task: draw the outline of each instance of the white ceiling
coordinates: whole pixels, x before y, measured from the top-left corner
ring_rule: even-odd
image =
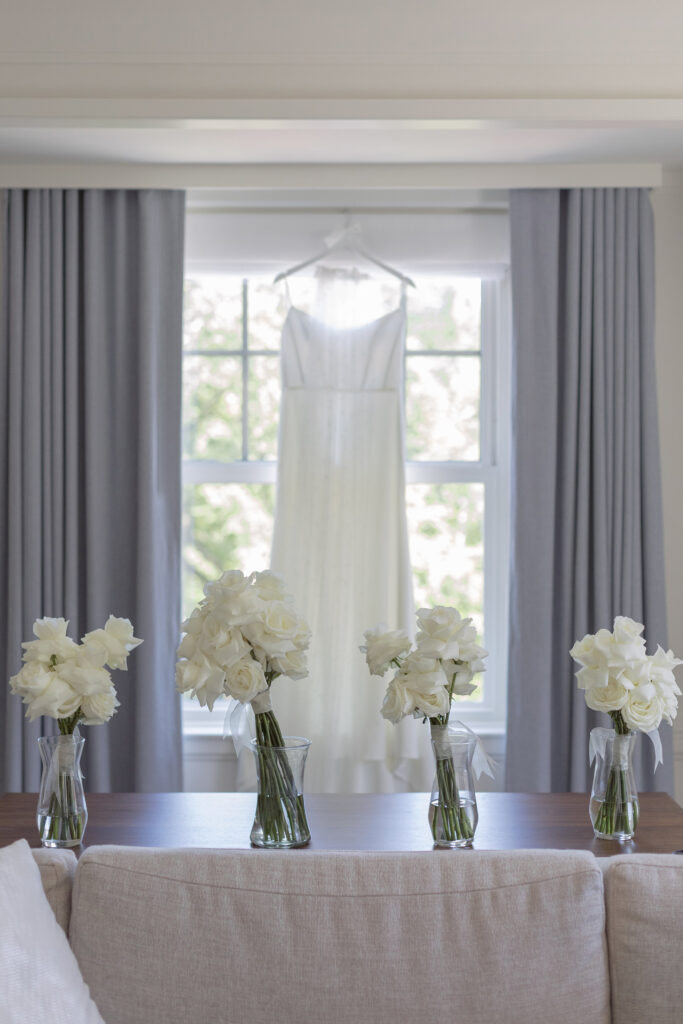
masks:
[[[411,120],[246,120],[188,121],[170,126],[163,122],[94,124],[82,123],[13,123],[10,119],[0,122],[0,159],[3,163],[154,164],[229,164],[498,163],[650,162],[673,166],[683,165],[683,124],[680,120],[642,121],[473,120],[421,121]]]

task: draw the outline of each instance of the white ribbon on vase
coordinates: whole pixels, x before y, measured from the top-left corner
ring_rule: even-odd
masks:
[[[483,773],[494,779],[498,767],[496,762],[488,755],[480,738],[464,723],[458,720],[445,726],[431,724],[431,736],[438,743],[445,739],[447,744],[454,742],[467,744],[468,760],[471,764],[476,781]]]
[[[589,748],[589,763],[592,764],[597,754],[604,760],[606,747],[608,740],[615,735],[619,735],[614,729],[605,727],[596,727],[590,731]],[[653,745],[655,757],[655,770],[663,761],[663,755],[661,739],[658,730],[656,729],[646,733]]]
[[[223,728],[223,738],[231,737],[233,741],[235,752],[238,759],[241,750],[252,750],[252,744],[255,740],[255,714],[267,712],[272,709],[270,690],[267,689],[257,694],[251,702],[242,702],[234,698],[229,698]]]

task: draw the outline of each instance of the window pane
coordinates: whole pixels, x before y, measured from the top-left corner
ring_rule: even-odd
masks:
[[[238,356],[205,356],[185,355],[183,363],[183,455],[187,458],[233,461],[241,458],[242,418],[242,358]]]
[[[410,350],[463,350],[480,348],[481,307],[481,281],[477,278],[421,278],[416,280],[416,288],[410,290],[408,301],[408,318],[406,348]]]
[[[183,346],[185,351],[195,349],[240,349],[242,345],[242,280],[237,277],[206,275],[194,275],[185,279],[184,290],[184,329]]]
[[[282,327],[287,310],[286,296],[282,285],[273,285],[272,278],[250,278],[248,289],[248,344],[251,349],[279,351]]]
[[[471,616],[480,636],[484,635],[483,609],[484,605],[484,485],[480,483],[446,483],[442,484],[411,484],[406,487],[407,514],[416,609],[441,604],[454,607],[464,616]],[[471,699],[481,699],[481,682]]]
[[[277,355],[272,356],[253,356],[249,357],[248,402],[248,411],[249,437],[248,454],[250,460],[277,460],[279,410],[281,389],[280,380],[280,361]]]
[[[275,486],[270,484],[201,484],[185,486],[183,499],[183,609],[186,617],[202,598],[204,584],[217,578],[227,569],[240,569],[246,573],[266,569],[269,565],[275,503]]]
[[[480,456],[479,425],[480,403],[480,358],[476,356],[408,356],[406,360],[406,446],[408,459],[438,461],[461,460],[478,460]]]

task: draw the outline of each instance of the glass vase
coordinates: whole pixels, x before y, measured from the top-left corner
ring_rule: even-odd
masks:
[[[473,733],[469,735],[451,731],[447,727],[431,723],[431,740],[436,763],[436,772],[430,800],[429,821],[434,843],[438,847],[455,848],[472,846],[478,818],[472,763],[476,740]]]
[[[81,844],[87,821],[87,810],[80,764],[85,741],[76,727],[73,734],[43,737],[38,740],[42,764],[42,773],[37,812],[37,823],[43,847],[73,847]]]
[[[311,838],[305,811],[303,795],[303,781],[306,758],[310,747],[310,740],[298,737],[283,737],[283,746],[270,746],[252,741],[251,746],[255,756],[258,788],[256,810],[250,837],[255,846],[270,848],[287,848],[305,846]]]
[[[632,757],[636,735],[633,731],[623,735],[611,729],[598,728],[591,731],[591,749],[595,756],[595,767],[590,802],[590,816],[596,838],[621,841],[631,840],[638,824],[639,812],[638,798],[632,764]]]

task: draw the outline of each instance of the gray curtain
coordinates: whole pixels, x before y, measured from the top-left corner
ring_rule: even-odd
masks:
[[[514,347],[513,368],[512,568],[506,785],[510,791],[586,791],[591,785],[587,737],[594,724],[608,724],[608,719],[589,710],[576,684],[569,650],[575,640],[602,627],[610,628],[617,613],[643,621],[649,650],[667,642],[654,342],[654,219],[647,191],[634,189],[516,190],[510,194]],[[650,740],[640,737],[636,766],[639,788],[671,791],[673,780],[672,729],[661,725],[665,764],[654,773]]]
[[[113,673],[121,706],[109,724],[87,728],[84,767],[87,789],[103,791],[148,791],[181,789],[180,710],[174,686],[174,654],[179,632],[180,534],[180,422],[184,196],[181,192],[102,190],[11,190],[0,194],[2,223],[0,315],[0,662],[4,691],[0,691],[0,792],[38,789],[37,735],[54,728],[51,722],[26,723],[20,699],[10,694],[5,681],[20,667],[21,642],[31,637],[32,622],[39,616],[65,616],[73,638],[102,625],[110,613],[130,618],[144,643],[129,658],[129,671]]]

